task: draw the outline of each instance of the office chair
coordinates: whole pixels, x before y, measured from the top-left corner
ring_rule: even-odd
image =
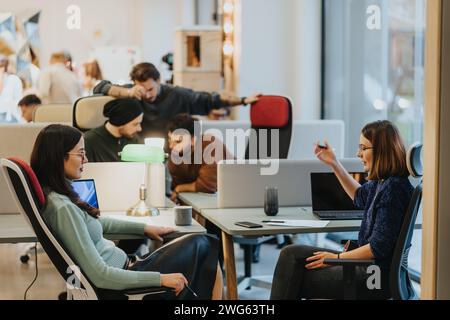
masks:
[[[261,96],[257,102],[251,106],[250,116],[251,120],[251,126],[252,132],[250,136],[246,151],[246,159],[287,159],[289,151],[292,134],[292,104],[289,98],[280,96]],[[275,142],[279,145],[278,155],[272,155],[272,141],[271,141],[273,130],[278,130],[279,134],[279,139]],[[266,142],[267,152],[259,148],[261,143]],[[262,133],[267,133],[267,140],[262,139]]]
[[[413,194],[405,214],[400,232],[393,253],[390,269],[389,285],[392,298],[396,300],[417,300],[418,296],[413,288],[408,271],[408,257],[417,216],[420,206],[422,195],[422,181],[421,181],[414,190]],[[368,266],[376,264],[374,260],[353,260],[325,259],[324,264],[335,266],[343,266],[344,280],[344,295],[346,299],[356,299],[356,284],[354,280],[355,270],[356,266]],[[421,178],[423,175],[423,170],[421,158],[422,144],[416,143],[409,148],[407,155],[407,166],[411,176],[415,178]]]
[[[73,111],[73,106],[70,104],[48,104],[46,105],[42,105],[38,107],[35,111],[33,115],[33,121],[36,123],[72,123]]]
[[[261,96],[257,102],[251,106],[250,114],[251,122],[251,132],[247,146],[245,159],[287,159],[289,151],[292,134],[292,104],[289,98],[280,96]],[[255,238],[235,237],[234,241],[240,244],[244,249],[244,264],[245,268],[244,279],[252,279],[251,274],[251,266],[252,262],[259,262],[260,245],[269,240],[273,239],[273,237],[263,237]],[[290,242],[289,238],[283,241],[284,237],[279,235],[276,240],[280,249],[285,242]],[[247,288],[250,288],[251,283],[255,283],[269,289],[271,287],[260,282],[250,280]],[[272,141],[272,133],[277,129],[279,134],[277,141]],[[272,149],[273,144],[278,146],[278,152]],[[266,144],[262,146],[259,144]]]
[[[109,96],[97,95],[92,95],[94,96],[83,97],[77,100],[74,105],[73,110],[73,126],[83,132],[96,128],[103,125],[107,120],[103,114],[103,109],[106,103],[110,101],[115,100],[115,98]]]
[[[16,158],[11,158],[7,159],[1,159],[0,164],[7,181],[8,187],[25,219],[32,228],[36,235],[38,240],[54,265],[67,284],[67,295],[75,300],[97,300],[102,299],[127,300],[158,299],[175,297],[171,289],[163,287],[149,287],[140,289],[124,290],[107,290],[96,287],[83,272],[81,269],[78,274],[73,268],[76,264],[73,259],[64,247],[51,232],[45,223],[41,215],[43,209],[45,205],[45,197],[39,182],[35,174],[29,165],[25,162]]]

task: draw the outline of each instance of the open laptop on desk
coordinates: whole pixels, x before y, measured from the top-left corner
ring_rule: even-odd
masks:
[[[334,173],[311,173],[311,184],[312,206],[313,213],[320,219],[327,220],[358,220],[362,219],[364,211],[356,208],[354,205],[352,200],[347,194],[341,185]],[[364,178],[366,174],[362,173],[350,173],[361,185],[365,182]]]

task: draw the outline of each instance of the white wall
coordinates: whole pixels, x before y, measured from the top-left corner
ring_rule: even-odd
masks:
[[[321,97],[321,61],[322,47],[321,43],[322,31],[321,19],[322,11],[321,1],[315,0],[294,0],[294,10],[292,10],[291,18],[293,22],[294,39],[293,40],[295,49],[294,54],[293,76],[295,77],[291,86],[292,95],[294,102],[294,118],[298,120],[307,120],[320,119]]]
[[[239,0],[237,11],[237,71],[239,75],[237,88],[240,95],[248,95],[256,92],[285,95],[291,97],[293,101],[295,119],[302,120],[318,119],[320,115],[320,62],[321,56],[320,47],[321,18],[320,1],[314,0]],[[249,108],[240,108],[240,119],[249,119]]]
[[[214,25],[215,23],[213,19],[213,15],[215,8],[215,2],[218,0],[197,0],[198,2],[198,24],[203,25]]]
[[[169,79],[169,75],[168,66],[161,60],[164,55],[174,50],[175,30],[182,25],[192,25],[194,22],[194,5],[193,0],[172,0],[168,1],[162,0],[137,0],[136,20],[141,22],[138,31],[138,42],[142,45],[143,57],[143,61],[152,62],[161,71],[163,80]]]
[[[183,21],[182,9],[184,0],[173,0],[169,1],[153,0],[140,0],[142,9],[136,19],[142,20],[142,29],[140,37],[143,50],[143,60],[151,62],[155,64],[157,68],[161,71],[163,80],[169,78],[167,67],[161,60],[164,55],[173,50],[174,46],[174,40],[175,30]]]

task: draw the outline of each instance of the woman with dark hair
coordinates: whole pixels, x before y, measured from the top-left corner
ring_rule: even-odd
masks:
[[[302,298],[343,299],[343,274],[342,267],[338,266],[331,267],[324,265],[324,259],[375,260],[376,265],[380,267],[381,273],[381,289],[369,290],[366,283],[369,276],[364,267],[356,267],[357,294],[358,298],[369,299],[381,299],[390,297],[389,285],[388,281],[390,263],[395,245],[400,231],[403,219],[413,192],[413,188],[408,179],[405,148],[397,128],[388,121],[377,121],[367,125],[362,129],[357,156],[362,160],[369,181],[361,186],[344,168],[335,155],[331,146],[326,142],[324,147],[316,143],[315,154],[320,160],[332,168],[342,186],[358,208],[365,209],[357,243],[348,243],[343,252],[331,252],[324,249],[305,246],[293,245],[284,248],[281,253],[276,267],[271,294],[271,299],[298,299]]]
[[[83,166],[87,161],[82,133],[74,128],[61,125],[50,125],[39,132],[31,157],[31,165],[39,180],[46,196],[46,205],[43,211],[43,218],[54,234],[62,243],[86,275],[95,286],[105,289],[119,290],[157,286],[173,288],[178,298],[193,298],[184,288],[188,283],[201,299],[222,299],[222,277],[218,262],[218,239],[203,235],[187,235],[171,242],[151,254],[140,259],[134,256],[128,256],[112,242],[103,238],[103,234],[134,234],[162,241],[161,237],[175,230],[171,228],[150,226],[142,223],[124,222],[101,216],[99,210],[90,206],[81,200],[71,187],[71,181],[82,178]]]

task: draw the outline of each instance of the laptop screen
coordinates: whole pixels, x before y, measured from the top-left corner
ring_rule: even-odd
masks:
[[[352,200],[345,191],[334,173],[311,173],[311,190],[313,211],[347,211],[360,210],[355,207]],[[350,173],[360,184],[364,184],[366,182],[365,177],[365,173]]]
[[[99,207],[96,190],[95,185],[95,183],[93,179],[90,179],[86,180],[75,180],[72,182],[72,186],[74,190],[79,196],[81,200],[98,209],[99,209]]]

